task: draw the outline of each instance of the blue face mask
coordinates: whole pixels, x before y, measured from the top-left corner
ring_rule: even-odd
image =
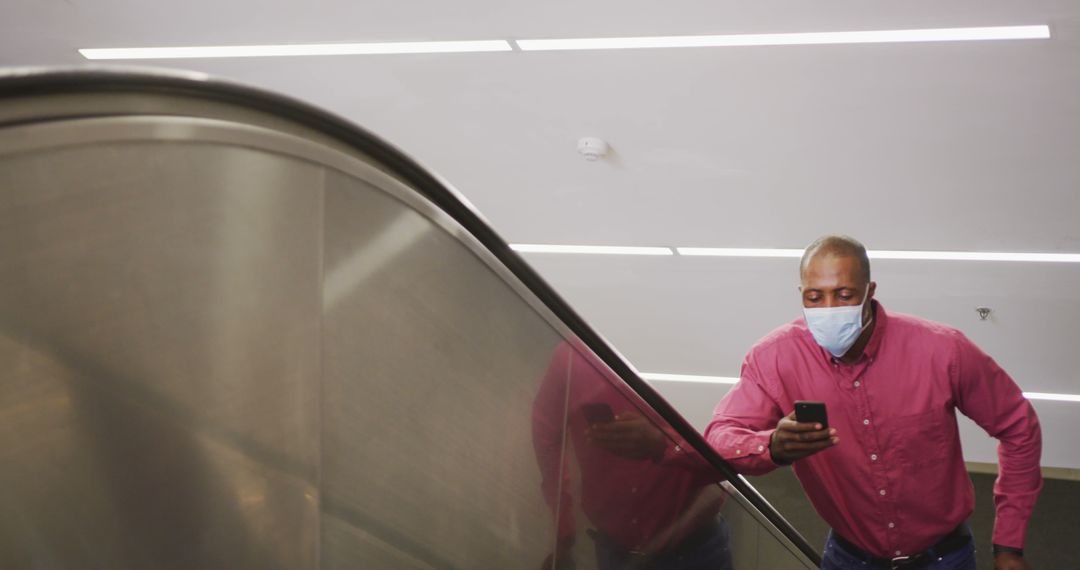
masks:
[[[842,357],[852,346],[869,323],[865,325],[862,322],[863,309],[867,301],[869,290],[869,285],[863,301],[859,306],[846,306],[826,308],[803,308],[804,316],[808,327],[816,342],[836,358]]]

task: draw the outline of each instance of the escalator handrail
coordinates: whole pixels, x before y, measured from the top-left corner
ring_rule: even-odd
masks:
[[[703,436],[634,371],[632,367],[516,252],[498,234],[461,194],[399,149],[363,128],[337,115],[287,96],[194,73],[117,67],[95,68],[27,68],[0,73],[0,98],[120,92],[194,97],[256,110],[287,119],[340,141],[366,155],[413,188],[455,220],[494,256],[574,334],[633,390],[797,548],[816,565],[820,565],[820,556],[799,532],[795,529],[706,442]]]

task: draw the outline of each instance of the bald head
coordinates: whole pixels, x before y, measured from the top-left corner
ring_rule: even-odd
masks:
[[[826,235],[816,240],[805,249],[800,265],[800,279],[804,279],[806,270],[811,261],[820,257],[847,257],[852,258],[858,263],[860,275],[864,283],[870,283],[870,265],[866,249],[860,242],[848,236],[840,235]]]

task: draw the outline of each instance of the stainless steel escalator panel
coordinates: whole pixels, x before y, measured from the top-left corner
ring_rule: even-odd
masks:
[[[462,568],[538,566],[549,549],[551,515],[540,493],[540,480],[532,450],[530,405],[549,356],[560,337],[517,294],[466,249],[429,220],[360,181],[334,173],[327,179],[324,320],[324,399],[322,493],[324,517],[358,521],[355,525],[436,567]],[[357,547],[324,541],[323,560],[332,567],[348,567]]]
[[[318,402],[320,277],[319,268],[322,170],[306,163],[240,148],[101,141],[45,151],[0,156],[0,319],[5,373],[0,400],[0,566],[7,568],[311,568],[317,549]]]
[[[3,363],[25,363],[0,388],[22,413],[1,416],[6,468],[1,563],[8,567],[204,568],[331,568],[364,562],[397,567],[478,567],[546,555],[552,517],[543,501],[530,442],[528,404],[559,333],[506,280],[506,271],[461,241],[468,234],[400,184],[361,161],[294,136],[216,120],[168,117],[88,118],[9,129],[0,144],[0,185],[11,190],[0,195],[0,236],[3,240],[0,317],[5,337]]]
[[[537,446],[537,396],[546,384],[570,392],[578,377],[548,368],[560,346],[572,346],[597,374],[703,471],[710,469],[657,413],[585,347],[536,295],[466,229],[379,163],[329,134],[242,104],[172,92],[153,94],[116,91],[1,101],[0,122],[17,119],[25,124],[0,127],[0,391],[0,568],[452,568],[537,567],[557,550],[558,520],[573,509],[584,533],[591,521],[580,507],[546,499]],[[737,569],[813,567],[732,489],[714,485],[704,494],[724,502],[723,514],[741,534],[732,541]],[[550,444],[569,471],[554,482],[556,496],[574,484],[582,469],[564,435]],[[568,401],[544,411],[544,420],[569,432],[578,412]],[[581,535],[579,569],[594,567],[590,540]],[[677,513],[701,502],[688,495],[668,495]]]

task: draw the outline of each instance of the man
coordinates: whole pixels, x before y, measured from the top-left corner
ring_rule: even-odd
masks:
[[[729,529],[720,512],[725,494],[717,484],[722,477],[691,449],[673,435],[658,428],[648,409],[625,384],[602,373],[605,368],[587,349],[564,342],[558,345],[540,386],[533,408],[534,447],[542,476],[542,491],[556,518],[557,533],[554,550],[541,568],[567,570],[574,567],[573,551],[579,529],[574,514],[579,507],[592,527],[585,531],[593,546],[598,570],[732,570]],[[578,469],[571,468],[567,445],[572,448]]]
[[[888,314],[876,297],[865,247],[845,236],[825,236],[806,248],[800,266],[803,317],[772,332],[752,348],[744,360],[740,381],[718,405],[705,437],[734,468],[746,474],[761,474],[790,463],[815,509],[832,528],[824,556],[823,569],[878,568],[975,569],[974,545],[965,522],[974,509],[974,493],[962,457],[955,412],[959,409],[999,441],[999,476],[994,488],[996,519],[993,535],[995,570],[1031,570],[1023,558],[1024,534],[1042,482],[1040,473],[1041,433],[1035,412],[1011,378],[963,334],[950,327],[906,315]],[[829,425],[796,422],[793,410],[795,400],[824,401]]]

